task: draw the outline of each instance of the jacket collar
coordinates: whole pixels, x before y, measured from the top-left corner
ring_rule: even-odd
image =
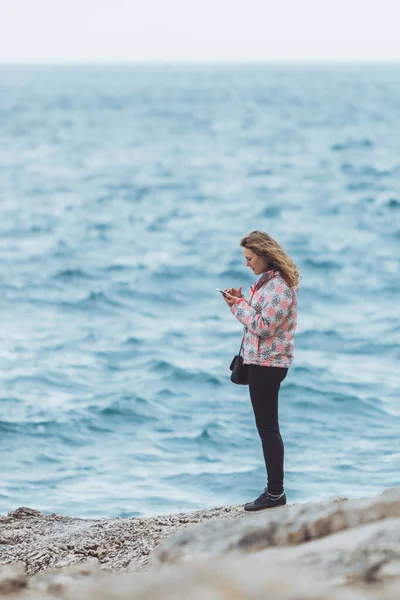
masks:
[[[272,269],[272,270],[265,271],[265,272],[261,274],[255,285],[258,288],[268,281],[274,277],[278,276],[280,274],[278,270],[276,270]]]
[[[280,274],[279,270],[275,270],[274,269],[263,272],[260,276],[259,279],[255,282],[251,288],[251,292],[253,293],[274,277],[279,276]]]

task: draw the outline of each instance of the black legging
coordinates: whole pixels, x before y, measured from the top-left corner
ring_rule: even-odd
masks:
[[[278,413],[278,398],[280,385],[288,373],[288,368],[249,365],[249,382],[250,396],[253,408],[257,428],[261,439],[268,479],[268,491],[272,494],[280,495],[283,491],[283,483],[284,473],[283,469],[284,457],[284,447],[279,428]]]

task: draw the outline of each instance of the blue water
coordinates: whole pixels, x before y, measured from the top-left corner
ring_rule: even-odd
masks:
[[[245,268],[239,239],[254,228],[264,229],[277,239],[298,264],[302,276],[295,361],[280,393],[280,420],[286,451],[286,489],[290,502],[338,496],[368,496],[400,483],[400,413],[398,367],[399,318],[398,265],[400,197],[400,66],[335,66],[55,67],[1,67],[0,72],[0,204],[1,208],[0,349],[0,514],[22,505],[77,516],[151,515],[249,501],[265,486],[264,466],[246,388],[230,384],[228,366],[240,343],[241,329],[214,288],[252,284],[252,273]]]

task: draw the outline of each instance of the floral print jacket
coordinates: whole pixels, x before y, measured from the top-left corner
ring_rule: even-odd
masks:
[[[279,271],[270,270],[263,273],[259,279],[250,290],[251,294],[250,302],[243,298],[238,299],[231,308],[232,313],[245,326],[243,344],[241,353],[245,364],[289,368],[293,359],[294,337],[297,321],[297,288],[290,288],[281,275]]]

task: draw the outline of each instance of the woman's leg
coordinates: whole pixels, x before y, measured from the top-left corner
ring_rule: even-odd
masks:
[[[288,369],[284,368],[249,365],[249,382],[250,396],[253,408],[257,428],[261,439],[268,479],[268,493],[274,495],[279,495],[283,493],[284,466],[284,447],[279,428],[278,411],[278,399],[280,384],[286,376]]]

